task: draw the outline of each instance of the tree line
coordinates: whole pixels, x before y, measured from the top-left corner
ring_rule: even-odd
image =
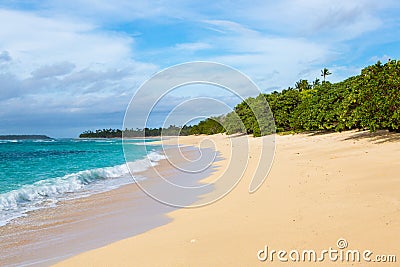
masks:
[[[119,129],[113,129],[109,128],[111,129],[100,129],[93,131],[89,130],[85,131],[79,135],[79,138],[121,138],[122,136],[122,131]]]
[[[353,129],[358,129],[374,131],[382,129],[392,131],[400,132],[400,61],[390,60],[385,65],[380,62],[362,69],[361,74],[337,83],[331,83],[325,78],[332,73],[326,68],[320,72],[324,79],[321,83],[318,78],[310,84],[307,80],[299,80],[294,87],[290,87],[279,92],[275,91],[267,94],[261,94],[256,97],[251,97],[236,106],[232,112],[224,116],[210,118],[215,122],[219,122],[225,129],[221,129],[206,120],[199,123],[211,127],[199,127],[197,133],[207,134],[220,132],[233,133],[245,133],[257,136],[273,133],[273,127],[269,118],[269,109],[264,107],[266,102],[272,112],[277,132],[331,131],[341,131]],[[264,116],[264,121],[256,120],[257,110],[268,114],[268,116]],[[239,121],[243,122],[242,126]]]
[[[122,136],[127,137],[154,137],[163,135],[167,136],[188,135],[190,134],[190,130],[193,126],[185,126],[181,127],[173,125],[171,125],[167,128],[161,128],[127,129],[123,130],[117,129],[99,129],[94,131],[88,130],[80,134],[78,138],[122,138]]]
[[[229,134],[238,133],[252,134],[256,137],[277,132],[331,131],[342,131],[352,129],[358,129],[374,131],[383,129],[400,132],[400,61],[390,60],[384,64],[379,61],[375,64],[362,69],[360,74],[337,83],[326,82],[326,77],[332,73],[327,68],[321,69],[322,83],[318,78],[311,82],[304,80],[297,81],[295,85],[279,92],[277,91],[248,98],[237,105],[232,112],[221,116],[207,118],[195,125],[186,125],[182,127],[174,126],[164,129],[160,128],[148,129],[124,130],[124,136],[143,136],[143,130],[146,136],[159,136],[162,130],[163,135],[181,135],[225,133]]]
[[[279,93],[275,92],[264,95],[268,102],[274,115],[277,132],[290,131],[297,132],[323,130],[340,131],[352,129],[358,129],[374,131],[384,129],[391,131],[400,131],[400,61],[392,60],[384,64],[378,61],[375,65],[368,66],[362,70],[360,75],[354,76],[337,83],[324,82],[311,85],[305,83],[302,87],[289,88]]]

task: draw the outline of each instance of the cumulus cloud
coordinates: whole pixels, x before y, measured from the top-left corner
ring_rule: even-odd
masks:
[[[12,60],[12,59],[8,51],[2,51],[0,54],[0,63],[3,62],[8,62]]]
[[[97,65],[104,65],[107,67],[112,67],[119,66],[127,62],[132,62],[132,46],[134,42],[133,38],[129,36],[107,31],[99,31],[96,25],[78,20],[59,17],[55,15],[52,17],[43,17],[32,12],[8,10],[0,10],[0,24],[5,25],[14,25],[11,27],[0,27],[0,36],[2,40],[0,48],[8,51],[19,63],[15,70],[19,76],[28,76],[35,70],[47,65],[60,64],[60,62],[68,62],[73,64],[78,68],[82,68]]]
[[[134,39],[130,36],[104,30],[98,30],[96,25],[86,21],[56,16],[42,16],[33,12],[0,9],[0,23],[14,27],[0,27],[0,52],[0,63],[9,63],[1,65],[0,80],[0,122],[4,128],[16,125],[22,130],[29,124],[36,122],[39,128],[43,126],[43,122],[49,122],[46,128],[51,128],[51,121],[81,120],[83,125],[85,119],[94,116],[111,118],[108,114],[121,126],[123,113],[134,91],[134,87],[159,68],[155,64],[136,61],[132,58],[134,54]],[[67,122],[62,129],[55,127],[54,131],[67,132],[70,126]],[[85,121],[89,125],[92,121]],[[96,119],[97,123],[102,120]]]
[[[9,73],[0,73],[0,92],[1,90],[0,99],[0,104],[2,100],[3,100],[19,96],[21,91],[21,84],[19,80],[13,75]],[[0,105],[0,110],[3,109],[8,108],[3,105],[2,109]]]
[[[62,63],[57,63],[50,65],[46,65],[42,66],[35,70],[31,73],[34,78],[47,78],[52,77],[65,75],[71,72],[75,67],[76,66],[72,63],[68,62],[60,62]]]
[[[207,60],[221,62],[237,68],[247,74],[264,90],[282,89],[303,78],[312,80],[319,76],[321,68],[327,67],[334,73],[329,77],[332,82],[354,74],[370,60],[386,59],[388,54],[396,58],[399,50],[364,52],[382,44],[388,47],[398,42],[398,18],[399,2],[394,0],[358,0],[348,1],[290,0],[274,1],[256,0],[250,4],[244,0],[232,1],[227,0],[202,2],[185,0],[156,2],[120,0],[112,2],[105,0],[88,1],[80,0],[44,0],[30,3],[28,7],[25,1],[2,3],[0,10],[0,23],[11,27],[0,27],[0,123],[3,128],[10,127],[31,129],[36,124],[48,130],[65,121],[64,128],[69,128],[71,133],[86,125],[104,127],[121,124],[124,111],[136,88],[149,76],[164,67],[193,60]],[[161,107],[159,113],[167,113],[171,106],[182,100],[177,96],[171,96]],[[172,37],[165,42],[158,35]],[[176,24],[178,32],[172,32]]]

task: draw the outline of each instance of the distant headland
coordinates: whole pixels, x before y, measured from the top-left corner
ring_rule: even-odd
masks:
[[[37,139],[44,140],[49,140],[53,139],[45,135],[0,135],[0,140],[39,140]]]

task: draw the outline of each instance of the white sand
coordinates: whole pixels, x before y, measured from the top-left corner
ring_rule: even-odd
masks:
[[[144,233],[74,257],[58,264],[58,266],[258,266],[274,266],[282,263],[275,258],[273,262],[260,262],[257,258],[257,252],[268,245],[269,249],[289,251],[293,249],[301,250],[312,249],[319,251],[330,248],[337,249],[336,241],[340,238],[345,238],[348,243],[348,249],[369,250],[373,251],[372,260],[378,254],[386,254],[397,255],[397,261],[400,262],[400,135],[392,135],[387,138],[380,137],[368,138],[368,133],[348,132],[314,136],[302,135],[276,136],[277,147],[274,164],[265,182],[255,194],[248,194],[248,187],[257,164],[258,152],[261,146],[261,138],[250,138],[249,165],[242,180],[234,190],[225,197],[215,203],[200,208],[176,210],[168,215],[174,220],[167,224]],[[227,159],[217,162],[218,170],[207,181],[218,177],[227,165],[230,152],[229,139],[222,135],[211,136],[217,145],[217,150]],[[180,143],[197,145],[203,137],[180,137]],[[346,266],[344,262],[332,262],[327,258],[317,266]],[[289,261],[285,266],[315,266],[315,263],[293,263]],[[348,263],[360,266],[366,266],[365,261],[358,263]],[[382,263],[378,266],[397,266],[396,264]],[[248,137],[240,137],[245,143]],[[373,262],[367,266],[375,266]]]

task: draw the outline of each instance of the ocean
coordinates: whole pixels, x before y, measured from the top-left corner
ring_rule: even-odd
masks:
[[[121,139],[54,139],[52,140],[0,140],[0,226],[6,224],[17,217],[26,216],[29,211],[53,206],[62,200],[79,198],[114,189],[126,184],[134,182],[126,165]],[[131,169],[140,172],[157,163],[163,156],[158,152],[162,146],[150,145],[155,139],[145,140],[145,146],[142,139],[123,141],[130,144],[124,146]]]

